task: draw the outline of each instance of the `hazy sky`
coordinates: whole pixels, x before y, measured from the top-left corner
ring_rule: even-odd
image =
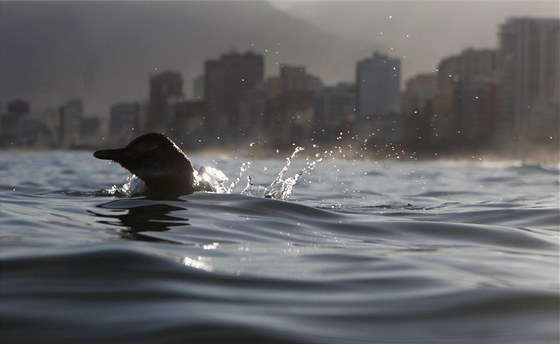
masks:
[[[497,44],[497,37],[498,25],[504,22],[508,17],[560,17],[560,1],[554,0],[489,0],[408,0],[404,1],[372,0],[348,0],[344,1],[324,0],[271,0],[270,3],[292,16],[305,19],[328,32],[345,37],[373,41],[388,40],[385,38],[372,35],[384,29],[385,34],[395,31],[415,31],[421,34],[425,32],[432,33],[435,38],[440,35],[433,34],[443,29],[448,33],[463,33],[461,36],[470,38],[469,45],[486,44],[489,40],[480,39],[479,32],[484,28],[486,37],[491,37],[492,43]],[[400,40],[395,37],[395,41]]]
[[[305,66],[309,72],[322,78],[326,84],[354,80],[356,62],[378,51],[402,58],[402,82],[419,73],[434,72],[440,60],[468,48],[498,48],[498,26],[512,16],[559,17],[559,1],[338,1],[310,0],[306,1],[271,1],[274,5],[261,1],[219,3],[214,1],[184,2],[153,1],[137,2],[22,2],[0,2],[0,104],[15,98],[29,99],[36,110],[45,104],[55,107],[72,98],[84,98],[88,113],[107,114],[110,105],[120,101],[141,101],[147,99],[149,74],[172,69],[183,74],[187,95],[192,96],[192,81],[204,72],[204,62],[232,50],[242,52],[250,49],[264,55],[267,76],[277,74],[279,65],[285,63]]]
[[[269,0],[268,2],[272,3],[276,7],[283,10],[288,10],[298,6],[304,3],[316,3],[335,2],[339,2],[343,0]],[[513,0],[484,0],[487,2],[491,2],[514,3],[514,2],[523,3],[526,7],[528,11],[531,7],[531,2],[540,1],[538,0],[533,1]],[[474,3],[482,1],[480,0],[431,0],[431,2],[472,2]],[[391,0],[356,0],[354,1],[367,2],[391,2]],[[426,2],[426,0],[404,0],[410,2]],[[554,1],[548,1],[551,2],[556,2]]]
[[[302,19],[333,35],[365,43],[363,51],[356,53],[340,64],[352,63],[351,59],[358,59],[375,49],[403,59],[403,81],[420,72],[433,72],[442,58],[458,53],[467,48],[499,48],[499,26],[511,17],[560,17],[560,2],[556,0],[552,1],[491,1],[469,0],[424,1],[420,0],[396,1],[333,1],[317,0],[293,1],[270,1],[273,5],[294,17]]]

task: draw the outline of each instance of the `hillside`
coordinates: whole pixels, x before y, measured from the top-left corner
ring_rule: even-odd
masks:
[[[267,74],[277,73],[278,63],[295,63],[305,65],[310,72],[321,76],[328,82],[353,79],[354,55],[365,49],[362,44],[350,39],[343,39],[328,33],[301,19],[295,19],[266,2],[212,2],[1,2],[0,8],[0,103],[18,97],[30,100],[34,109],[47,105],[55,106],[73,97],[85,98],[87,113],[107,114],[110,104],[117,101],[146,99],[148,92],[148,76],[159,71],[176,70],[183,73],[186,90],[190,93],[192,80],[203,73],[204,61],[232,50],[243,51],[250,49],[265,54]]]

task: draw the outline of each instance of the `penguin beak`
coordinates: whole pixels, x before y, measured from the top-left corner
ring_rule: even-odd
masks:
[[[96,158],[104,160],[111,160],[120,163],[122,163],[126,161],[130,158],[130,154],[129,153],[126,149],[122,148],[123,149],[119,149],[101,150],[97,151],[93,154]]]

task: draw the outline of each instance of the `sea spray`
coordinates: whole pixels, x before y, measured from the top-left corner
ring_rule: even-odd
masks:
[[[139,178],[133,174],[128,176],[126,182],[121,186],[123,187],[118,187],[114,185],[110,188],[101,190],[101,195],[106,196],[129,197],[137,194],[141,194],[145,187],[145,183]]]
[[[322,158],[317,154],[316,159],[311,161],[307,158],[306,166],[292,177],[284,179],[284,175],[288,170],[291,164],[291,163],[298,153],[305,149],[297,146],[291,156],[286,159],[286,163],[285,165],[278,174],[274,181],[268,186],[254,185],[250,176],[247,179],[247,185],[241,192],[241,194],[283,200],[289,199],[293,192],[293,188],[303,174],[311,172],[315,167],[317,163],[322,161]]]
[[[249,162],[245,162],[241,165],[240,170],[238,176],[235,181],[232,182],[227,190],[227,193],[232,193],[235,188],[241,180],[242,177],[246,171],[250,168],[251,164],[250,160]]]
[[[282,180],[282,178],[285,172],[287,172],[288,169],[291,164],[292,161],[299,152],[305,150],[303,149],[305,148],[297,146],[294,151],[290,157],[286,158],[286,164],[282,169],[277,176],[277,177],[273,183],[273,184],[278,181]]]
[[[225,184],[228,180],[227,176],[220,170],[212,167],[202,166],[195,175],[195,190],[200,191],[209,191],[219,193],[230,193],[229,188]]]
[[[286,159],[286,163],[279,172],[274,180],[267,186],[253,184],[250,176],[247,177],[247,183],[244,189],[238,192],[241,194],[283,200],[287,200],[292,195],[294,186],[303,174],[311,172],[315,167],[317,163],[323,160],[317,153],[314,160],[307,159],[306,166],[292,177],[284,178],[293,160],[299,152],[303,151],[304,147],[296,147],[291,155]],[[194,172],[195,190],[229,194],[234,193],[237,186],[253,163],[249,161],[242,163],[236,179],[227,186],[228,178],[221,170],[213,167],[203,166]],[[103,190],[105,195],[120,197],[128,197],[136,195],[141,195],[145,186],[143,181],[135,175],[131,175],[127,179],[126,183],[120,187],[114,186],[109,189]]]

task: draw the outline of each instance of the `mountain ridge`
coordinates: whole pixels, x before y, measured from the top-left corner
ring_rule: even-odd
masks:
[[[354,64],[340,65],[340,57],[363,49],[362,43],[328,34],[313,25],[284,13],[266,2],[33,2],[0,3],[0,39],[3,43],[0,54],[0,103],[17,97],[30,100],[34,109],[43,106],[57,106],[71,98],[84,98],[87,113],[107,114],[110,104],[121,101],[143,100],[147,98],[149,75],[166,70],[182,72],[188,94],[194,78],[203,73],[205,59],[214,59],[232,50],[242,51],[251,50],[264,54],[267,75],[277,74],[279,63],[303,64],[308,70],[330,82],[353,79]]]

